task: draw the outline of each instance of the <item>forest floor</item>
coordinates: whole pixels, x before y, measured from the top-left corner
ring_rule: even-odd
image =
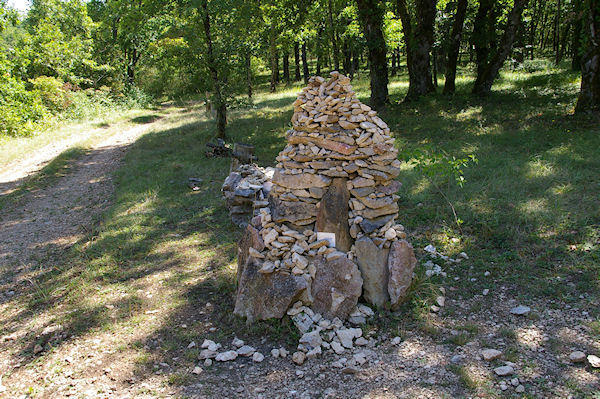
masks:
[[[390,83],[392,103],[381,115],[394,132],[402,155],[425,149],[423,157],[450,159],[475,155],[479,162],[466,168],[463,188],[439,175],[430,180],[408,161],[402,166],[401,217],[419,258],[418,281],[407,304],[396,313],[382,309],[362,329],[372,344],[359,350],[368,360],[357,373],[346,374],[331,364],[341,356],[325,354],[298,367],[288,358],[272,358],[269,350],[283,346],[292,353],[300,336],[288,318],[249,325],[232,315],[238,229],[230,223],[219,189],[228,172],[229,159],[204,157],[204,147],[215,131],[199,106],[157,108],[141,119],[145,124],[120,128],[82,145],[71,146],[36,173],[13,167],[10,193],[0,196],[0,397],[131,397],[248,398],[549,397],[600,398],[600,370],[568,360],[573,350],[600,356],[600,173],[600,124],[596,118],[570,116],[577,91],[577,75],[555,69],[529,72],[505,72],[488,99],[473,98],[468,93],[469,79],[459,79],[458,94],[451,98],[433,96],[411,104],[398,103],[408,86],[403,75]],[[229,129],[232,140],[255,144],[260,165],[271,165],[283,145],[297,86],[274,94],[258,93],[252,105],[231,111]],[[229,349],[234,336],[242,339],[266,356],[260,364],[246,358],[207,366],[197,360],[201,341],[211,339]],[[452,258],[464,251],[470,258],[453,266],[440,264],[448,275],[422,279],[425,261],[432,260],[423,249],[428,243]],[[480,358],[483,348],[499,349],[504,356],[489,363]],[[447,303],[437,314],[428,310],[444,287]],[[511,361],[514,375],[499,378],[492,369]],[[360,78],[354,83],[361,100],[368,101],[368,82]],[[204,179],[198,191],[189,190],[186,182],[191,176]],[[528,305],[532,311],[522,317],[509,313],[517,305]],[[460,219],[457,225],[449,201]]]

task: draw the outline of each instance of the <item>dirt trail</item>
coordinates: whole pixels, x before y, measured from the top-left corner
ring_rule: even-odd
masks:
[[[89,226],[94,216],[104,209],[113,189],[110,174],[116,170],[122,157],[128,146],[153,125],[147,124],[128,129],[110,136],[90,148],[87,154],[75,161],[70,173],[51,186],[32,191],[16,204],[9,205],[0,215],[0,270],[7,266],[35,266],[36,261],[63,250],[77,241]],[[4,189],[13,182],[15,185],[22,177],[33,173],[40,164],[46,163],[59,153],[69,148],[69,143],[65,142],[40,151],[35,159],[25,161],[18,170],[16,165],[0,172],[0,185],[4,179],[9,179]]]

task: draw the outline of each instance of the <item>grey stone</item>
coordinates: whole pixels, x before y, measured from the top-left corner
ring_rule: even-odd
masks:
[[[324,187],[328,186],[331,180],[330,178],[317,174],[303,173],[294,175],[282,173],[282,169],[276,169],[272,181],[273,183],[287,188],[296,189],[308,189],[314,187]]]
[[[313,298],[312,309],[318,313],[329,319],[337,317],[345,320],[356,305],[361,294],[361,289],[363,284],[363,280],[356,264],[345,257],[338,258],[333,260],[327,261],[323,256],[315,258],[314,263],[316,271],[311,290]]]
[[[249,252],[250,248],[253,248],[260,252],[264,250],[265,248],[263,240],[258,230],[253,227],[249,225],[246,227],[242,236],[238,243],[238,257],[237,280],[239,282],[242,273],[245,267],[249,257]]]
[[[363,231],[367,234],[369,234],[387,224],[393,217],[392,215],[385,216],[373,219],[364,219],[360,222],[360,226]]]
[[[513,374],[514,372],[514,370],[512,366],[501,366],[496,368],[495,367],[494,372],[499,376],[508,376]]]
[[[305,220],[309,223],[314,222],[314,219],[317,215],[317,208],[315,204],[298,201],[282,201],[270,195],[269,200],[269,204],[271,211],[272,220],[277,223],[281,223],[288,222],[301,225],[306,224]]]
[[[369,237],[364,236],[355,242],[355,251],[356,259],[363,281],[363,295],[368,302],[377,306],[382,306],[389,301],[388,286],[388,270],[387,266],[389,249],[379,249]]]
[[[494,349],[485,349],[481,351],[481,355],[484,361],[491,361],[499,358],[503,355],[501,351]]]
[[[390,302],[393,307],[399,304],[405,296],[412,281],[412,277],[416,262],[416,258],[412,246],[405,240],[394,241],[391,246],[387,263],[389,278],[387,289],[390,298]]]
[[[595,355],[588,355],[587,358],[588,362],[592,368],[600,368],[600,357],[599,357]]]
[[[574,363],[580,363],[585,362],[586,358],[586,356],[584,352],[578,351],[573,351],[569,356],[570,361]]]
[[[323,196],[320,203],[316,220],[316,228],[318,232],[326,232],[335,233],[336,243],[336,248],[343,252],[348,252],[352,244],[352,239],[349,232],[348,217],[348,203],[350,196],[346,183],[347,179],[343,178],[334,178]]]
[[[260,273],[261,264],[251,258],[247,264],[242,274],[238,283],[238,290],[235,305],[234,313],[241,316],[246,317],[248,323],[258,320],[263,320],[271,318],[280,318],[284,316],[286,311],[292,303],[296,302],[309,285],[303,277],[291,275],[278,271],[268,274]]]
[[[510,313],[516,315],[524,315],[528,314],[531,310],[531,308],[527,306],[522,305],[518,305],[520,306],[515,307],[510,310]]]

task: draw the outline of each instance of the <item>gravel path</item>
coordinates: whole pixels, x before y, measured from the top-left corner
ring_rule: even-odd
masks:
[[[128,146],[153,125],[148,124],[134,127],[106,138],[89,149],[88,153],[75,161],[69,174],[59,179],[56,184],[29,192],[17,203],[9,204],[0,215],[0,270],[17,265],[20,269],[35,267],[36,260],[58,253],[74,243],[85,233],[93,218],[104,209],[113,189],[110,177],[111,173],[117,169],[120,161]],[[70,147],[66,143],[41,150],[34,160],[25,160],[19,171],[14,165],[3,171],[0,178],[5,180],[4,190],[8,191],[8,186],[16,184],[23,177],[31,174],[41,165],[46,163],[59,153]]]

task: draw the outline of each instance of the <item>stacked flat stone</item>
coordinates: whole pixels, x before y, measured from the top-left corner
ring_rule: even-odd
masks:
[[[376,305],[397,304],[407,291],[416,261],[410,245],[406,242],[404,228],[395,221],[398,215],[397,194],[400,183],[394,180],[399,175],[400,165],[389,128],[372,109],[358,100],[350,84],[350,79],[333,71],[328,81],[321,77],[311,78],[294,103],[293,128],[287,132],[287,145],[279,154],[267,206],[261,209],[242,239],[238,267],[238,294],[235,313],[251,318],[264,318],[270,312],[251,310],[253,305],[265,306],[268,302],[273,308],[273,302],[263,297],[260,302],[250,298],[253,292],[273,290],[274,281],[258,281],[263,276],[277,275],[282,291],[271,297],[280,308],[275,314],[282,315],[297,299],[323,317],[347,319],[353,311],[362,292],[367,301]]]
[[[229,210],[233,223],[242,227],[246,226],[257,210],[267,205],[266,199],[269,193],[271,185],[270,181],[274,172],[274,168],[262,168],[254,164],[242,164],[226,178],[222,186],[222,192]]]

